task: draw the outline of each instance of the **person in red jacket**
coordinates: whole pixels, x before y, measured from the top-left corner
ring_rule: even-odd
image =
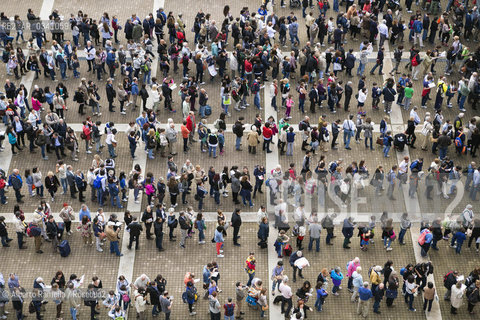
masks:
[[[196,140],[194,138],[195,129],[196,125],[195,119],[195,115],[193,111],[190,111],[188,116],[186,119],[186,126],[189,131],[190,131],[189,135],[190,145],[192,142],[196,142]]]
[[[270,144],[272,140],[273,132],[271,128],[270,127],[270,123],[266,122],[263,128],[263,140],[264,138],[263,147],[263,151],[267,150],[266,151],[267,153],[271,153],[272,152],[269,148]]]

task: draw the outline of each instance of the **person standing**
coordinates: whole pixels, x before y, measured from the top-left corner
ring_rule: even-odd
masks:
[[[379,309],[381,301],[382,300],[385,293],[384,283],[380,283],[375,289],[373,293],[374,300],[374,304],[373,309],[374,309],[374,313],[378,314],[382,313],[377,309]]]
[[[137,217],[133,217],[132,221],[127,227],[128,230],[130,235],[128,249],[131,250],[133,242],[135,242],[135,250],[139,250],[139,241],[140,235],[143,230],[143,228],[139,222]]]
[[[316,244],[316,252],[320,252],[320,240],[321,228],[320,223],[319,225],[316,217],[315,217],[308,227],[309,227],[309,234],[310,238],[308,248],[309,252],[310,250],[311,252],[313,245],[314,240]]]
[[[253,252],[250,252],[250,253],[245,262],[245,271],[247,272],[249,279],[246,285],[249,286],[253,285],[252,284],[252,280],[253,280],[255,276],[256,260]]]
[[[433,301],[436,294],[436,290],[432,282],[428,282],[427,286],[428,287],[424,289],[424,295],[423,293],[424,301],[423,310],[426,312],[430,312],[431,310]]]
[[[359,288],[358,292],[359,294],[359,298],[357,308],[357,314],[362,315],[365,319],[368,315],[369,306],[370,300],[373,296],[372,291],[368,288],[369,284],[368,282],[363,282],[363,287]]]
[[[180,247],[184,249],[185,249],[185,241],[187,237],[188,230],[190,229],[190,222],[187,216],[185,216],[185,212],[181,211],[179,215],[178,222],[180,224],[181,232],[181,236]]]
[[[292,308],[293,303],[292,302],[292,297],[293,295],[291,287],[287,284],[288,282],[288,277],[284,276],[282,283],[279,286],[279,290],[282,294],[281,313],[286,315],[288,317]],[[285,305],[287,305],[287,309],[285,311]]]
[[[169,296],[168,295],[168,291],[165,290],[159,300],[160,302],[161,311],[165,313],[165,320],[170,320],[171,309],[172,307],[172,302]]]
[[[239,232],[242,222],[241,215],[240,217],[241,210],[237,208],[234,211],[231,218],[231,225],[233,228],[233,242],[235,246],[241,246],[238,242],[239,236]]]

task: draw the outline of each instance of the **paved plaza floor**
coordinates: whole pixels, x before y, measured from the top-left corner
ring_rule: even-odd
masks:
[[[64,236],[71,244],[72,254],[65,259],[54,253],[50,243],[43,243],[43,254],[35,254],[33,238],[26,239],[27,250],[18,250],[15,239],[9,248],[0,248],[0,271],[6,279],[10,273],[17,273],[22,286],[30,289],[36,277],[42,277],[48,285],[58,269],[68,277],[71,273],[85,277],[84,289],[94,276],[99,276],[106,290],[115,289],[118,275],[125,275],[131,282],[144,273],[152,279],[161,274],[167,281],[167,289],[174,298],[171,319],[190,318],[187,305],[182,302],[183,279],[186,272],[192,272],[200,279],[204,265],[213,261],[218,262],[221,276],[219,302],[223,305],[229,297],[235,298],[235,282],[247,283],[248,277],[243,266],[250,251],[256,252],[256,277],[262,280],[267,291],[269,308],[265,317],[274,320],[281,319],[280,308],[274,304],[271,289],[271,272],[278,260],[273,245],[278,232],[273,228],[274,208],[268,204],[270,222],[270,238],[268,247],[262,250],[258,245],[256,212],[270,201],[266,186],[262,186],[263,192],[254,199],[254,206],[234,205],[231,195],[221,198],[218,205],[207,195],[204,210],[207,218],[206,244],[198,244],[198,230],[187,240],[185,250],[179,247],[180,230],[176,230],[177,241],[170,241],[164,236],[164,251],[155,250],[155,240],[147,240],[142,232],[139,250],[127,250],[128,233],[122,230],[120,244],[124,256],[118,257],[109,253],[107,241],[101,254],[92,246],[84,246],[79,232]],[[430,280],[434,281],[440,298],[431,314],[426,315],[422,310],[423,303],[420,294],[414,301],[415,312],[409,312],[401,293],[390,310],[382,301],[380,314],[374,314],[370,304],[369,318],[388,319],[452,319],[449,302],[443,300],[443,277],[449,271],[455,269],[465,276],[480,265],[479,253],[465,244],[461,254],[457,256],[446,240],[439,243],[439,251],[430,250],[427,260],[420,256],[417,241],[421,220],[450,215],[455,219],[470,202],[478,216],[480,207],[477,200],[473,204],[461,188],[462,178],[457,193],[448,200],[437,196],[432,200],[426,199],[423,180],[414,199],[408,197],[408,184],[395,189],[395,201],[388,200],[386,195],[376,196],[372,187],[368,186],[358,192],[359,205],[343,208],[328,196],[324,207],[303,195],[302,202],[309,202],[308,209],[318,210],[320,217],[333,212],[337,213],[333,246],[325,245],[326,232],[322,230],[320,252],[302,250],[311,265],[303,271],[304,278],[290,284],[296,301],[295,293],[306,279],[314,286],[320,269],[340,267],[345,275],[347,261],[360,257],[364,279],[368,278],[367,269],[391,260],[396,271],[410,263],[414,264],[430,260],[436,268]],[[117,16],[121,24],[134,12],[141,18],[161,7],[176,14],[183,13],[188,41],[193,42],[193,35],[190,31],[194,18],[199,9],[212,14],[212,18],[221,24],[225,2],[200,0],[195,2],[164,0],[134,1],[119,0],[114,2],[51,0],[35,0],[26,2],[4,2],[2,9],[8,17],[19,14],[23,20],[29,7],[44,20],[56,8],[65,19],[79,10],[99,19],[104,11]],[[265,119],[271,114],[277,121],[284,117],[285,109],[280,108],[276,112],[270,105],[268,81],[261,93],[262,110],[256,109],[251,98],[249,107],[241,112],[231,109],[225,136],[225,153],[214,159],[201,151],[199,143],[192,144],[188,153],[181,152],[182,142],[178,143],[179,152],[173,159],[180,168],[187,159],[206,170],[213,166],[218,173],[225,167],[247,167],[252,177],[255,166],[264,165],[269,173],[279,163],[285,171],[294,162],[299,175],[304,154],[298,132],[293,156],[280,155],[276,144],[271,146],[273,154],[262,153],[260,144],[255,155],[247,153],[247,141],[243,139],[243,151],[236,151],[232,126],[239,116],[244,116],[248,133],[257,113]],[[142,143],[137,150],[137,159],[131,160],[125,131],[128,123],[138,117],[141,108],[128,108],[126,115],[108,112],[103,81],[99,84],[103,116],[93,118],[102,122],[101,131],[106,122],[113,121],[119,129],[115,172],[130,172],[135,164],[141,164],[144,173],[152,172],[156,179],[167,174],[167,159],[157,154],[154,159],[147,159]],[[437,157],[430,152],[419,149],[424,136],[417,132],[417,149],[406,148],[404,152],[390,151],[391,158],[384,158],[380,146],[375,145],[373,150],[366,149],[363,140],[357,144],[352,139],[352,150],[344,150],[343,135],[339,136],[339,149],[315,154],[309,168],[314,169],[322,154],[327,164],[341,158],[345,164],[364,159],[371,175],[379,164],[387,170],[408,155],[411,159],[424,158],[424,170]],[[0,167],[9,174],[16,168],[23,175],[25,169],[36,167],[45,175],[55,170],[56,154],[50,153],[48,161],[42,160],[39,153],[31,154],[26,149],[13,156],[7,143],[7,149],[0,154]],[[233,246],[232,229],[227,230],[224,258],[217,258],[212,240],[216,223],[215,212],[220,209],[226,214],[228,222],[234,208],[241,208],[244,221],[240,233],[241,248]],[[328,295],[322,312],[308,312],[308,319],[358,319],[356,304],[351,302],[345,278],[339,296]],[[373,214],[378,220],[375,241],[366,252],[360,249],[356,228],[350,250],[343,249],[341,228],[344,217],[351,216],[358,223],[365,224]],[[395,240],[392,251],[385,251],[381,240],[380,217],[384,210],[394,219],[395,232],[399,232],[399,218],[403,212],[408,212],[414,223],[405,236],[406,244],[401,246]],[[296,129],[299,122],[307,114],[312,125],[317,125],[319,116],[326,113],[329,124],[339,118],[342,122],[356,108],[353,96],[349,112],[340,109],[332,115],[325,105],[314,113],[301,114],[296,107],[290,121]],[[376,51],[370,56],[366,69],[368,89],[375,82],[383,84],[392,68],[393,48],[386,45],[385,75],[367,73],[375,65]],[[211,128],[221,111],[220,83],[216,80],[205,84],[213,111],[207,122]],[[2,66],[0,80],[8,78],[17,85],[24,83],[31,93],[34,85],[55,87],[58,83],[42,76],[36,81],[30,73],[17,80],[8,76]],[[395,133],[403,132],[410,113],[394,104],[388,127]],[[11,188],[8,193],[8,204],[0,206],[0,214],[6,217],[10,237],[15,237],[14,214],[15,196]],[[169,117],[179,126],[182,121],[180,98],[174,91],[173,104],[177,112],[172,114],[162,107],[157,118],[161,126],[165,126]],[[66,122],[74,128],[79,136],[84,117],[77,112],[77,105],[70,98],[67,102]],[[64,202],[68,202],[78,213],[81,203],[67,195],[56,194],[55,202],[48,201],[56,220]],[[93,154],[87,154],[82,140],[77,163],[66,157],[65,162],[85,172],[93,161]],[[301,46],[306,42],[306,33],[300,9],[281,8],[278,0],[273,12],[278,16],[287,16],[292,9],[299,20]],[[30,197],[24,184],[25,203],[20,206],[29,220],[40,201],[39,197]],[[208,302],[202,298],[201,282],[196,285],[201,296],[196,304],[197,319],[209,319]],[[139,218],[148,203],[144,194],[139,205],[134,203],[131,191],[128,202],[123,205]],[[234,18],[245,5],[252,11],[257,11],[259,1],[248,0],[229,4]],[[449,155],[456,165],[466,166],[475,159],[468,155],[457,155],[450,146]],[[373,110],[368,106],[367,114],[377,126],[385,115],[382,110]],[[249,307],[243,302],[244,319],[259,319],[260,311]],[[420,106],[421,81],[415,81],[412,106]],[[64,82],[71,97],[81,81],[72,77]],[[123,210],[113,207],[108,201],[103,208],[107,216],[115,212],[123,222]],[[446,119],[453,120],[459,112],[456,101],[453,108],[442,108]],[[49,302],[44,313],[44,320],[55,319],[55,303]],[[87,63],[83,59],[80,64],[81,77],[96,81],[95,75],[87,72]],[[178,206],[175,213],[197,205],[192,192],[187,198],[188,204]],[[289,225],[293,227],[294,198],[288,199]],[[348,38],[344,48],[358,52],[359,42]],[[351,81],[355,93],[359,78],[339,74],[343,82]],[[91,201],[89,188],[85,202],[94,215],[99,205]],[[436,79],[445,72],[446,62],[440,59],[436,67]],[[426,109],[419,108],[418,115],[422,120],[426,112],[434,113],[432,100]],[[459,310],[458,319],[472,319],[464,305]],[[82,304],[79,319],[88,319],[90,309]],[[464,124],[479,112],[467,107]],[[291,278],[292,270],[287,258],[283,258],[286,274]],[[10,302],[6,307],[9,319],[14,319],[14,311]],[[109,319],[102,305],[97,319]],[[456,70],[447,80],[459,80],[461,75]],[[155,61],[152,76],[162,77]],[[135,309],[130,307],[127,318],[136,319]],[[400,67],[402,72],[409,58],[405,53]],[[315,293],[306,304],[313,308],[316,297]],[[404,45],[407,52],[410,47],[407,32]],[[64,319],[70,319],[69,310],[64,306]],[[152,319],[151,306],[147,306],[147,319]],[[173,76],[176,83],[181,83],[180,73]],[[121,29],[119,39],[125,45],[124,33]],[[77,213],[72,229],[79,226]],[[306,249],[309,239],[308,235],[302,243]],[[427,43],[421,52],[434,47]],[[472,52],[478,44],[469,42]],[[291,243],[295,248],[295,240],[290,231]],[[375,129],[373,141],[381,134]],[[107,159],[106,147],[100,157]],[[289,49],[281,47],[282,53],[287,54]],[[327,16],[337,16],[330,9]],[[292,81],[292,89],[297,83],[298,78]],[[169,207],[170,201],[167,195],[165,202]],[[318,8],[311,9],[317,16]],[[234,49],[230,43],[226,50]],[[150,98],[146,106],[153,105]],[[87,107],[87,115],[93,115]],[[115,81],[121,81],[119,74]],[[329,282],[328,293],[332,286]]]

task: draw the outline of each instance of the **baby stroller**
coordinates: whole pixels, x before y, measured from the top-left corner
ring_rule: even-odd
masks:
[[[403,153],[405,145],[407,141],[407,138],[405,134],[403,133],[399,133],[394,136],[394,140],[393,144],[395,149]]]
[[[301,6],[301,1],[299,0],[290,0],[290,8],[300,8]]]

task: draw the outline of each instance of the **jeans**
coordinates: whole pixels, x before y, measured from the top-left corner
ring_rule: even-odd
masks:
[[[200,105],[199,108],[199,113],[201,118],[204,118],[205,116],[205,107],[207,106],[204,106]]]
[[[398,239],[400,244],[404,243],[404,237],[407,231],[407,229],[403,229],[403,227],[400,231]]]
[[[446,157],[447,153],[447,149],[446,147],[442,147],[440,148],[439,149],[439,156],[440,160],[442,160]]]
[[[252,281],[253,280],[255,276],[255,272],[251,272],[253,273],[247,273],[249,278],[247,284],[245,284],[249,287],[250,285],[251,287]]]
[[[72,307],[70,308],[70,312],[72,319],[73,320],[77,320],[77,309]]]
[[[100,187],[101,188],[97,189],[97,199],[100,207],[104,206],[103,205],[103,192],[104,192],[102,188]]]
[[[116,157],[115,150],[115,146],[114,148],[113,144],[107,144],[108,150],[111,157],[114,158]]]
[[[387,157],[390,149],[391,147],[392,146],[385,145],[383,149],[384,157]]]
[[[321,296],[317,296],[316,300],[315,305],[314,305],[317,310],[318,311],[322,311],[322,307],[324,302],[324,298]]]
[[[373,138],[371,137],[365,137],[364,143],[365,141],[365,147],[368,148],[368,140],[370,143],[370,148],[371,150],[375,149],[373,147]]]
[[[239,150],[240,148],[241,141],[242,137],[237,136],[236,138],[236,142],[235,146],[236,150]]]
[[[258,93],[255,93],[254,98],[254,104],[257,108],[258,109],[260,110],[261,109],[260,100],[260,92],[256,92]]]
[[[310,237],[308,248],[309,252],[310,250],[311,252],[313,245],[314,240],[316,244],[316,252],[319,252],[320,250],[320,238],[314,238]]]
[[[344,131],[344,142],[345,148],[349,148],[350,146],[350,142],[352,135],[353,137],[353,131],[351,134],[351,131]]]
[[[68,189],[68,185],[67,180],[66,178],[62,178],[61,177],[60,182],[62,186],[64,194],[65,193],[67,193]]]
[[[111,241],[110,244],[110,253],[114,253],[118,256],[122,255],[121,254],[119,248],[119,241]]]
[[[272,283],[273,283],[272,286],[272,293],[275,292],[275,287],[279,288],[280,283],[281,285],[282,280],[280,279],[278,280],[273,280]]]
[[[428,312],[430,312],[432,307],[433,299],[431,300],[424,299],[424,303],[423,308],[424,311],[427,310],[427,305],[428,307]]]
[[[377,62],[370,72],[372,75],[378,66],[379,68],[379,74],[381,74],[383,70],[383,62],[379,64]]]
[[[209,145],[209,157],[211,157],[212,156],[212,152],[213,153],[213,157],[216,158],[216,152],[217,146],[213,146]]]
[[[408,303],[409,309],[409,310],[413,310],[413,307],[414,295],[407,292],[405,292],[405,303]]]
[[[363,75],[365,68],[365,64],[364,64],[360,62],[357,70],[357,75]]]
[[[384,240],[384,246],[387,246],[387,248],[390,248],[392,241],[393,240],[389,237],[384,237],[383,242]]]
[[[375,300],[374,305],[373,303],[373,308],[374,312],[378,312],[378,308],[379,310],[381,300]]]

